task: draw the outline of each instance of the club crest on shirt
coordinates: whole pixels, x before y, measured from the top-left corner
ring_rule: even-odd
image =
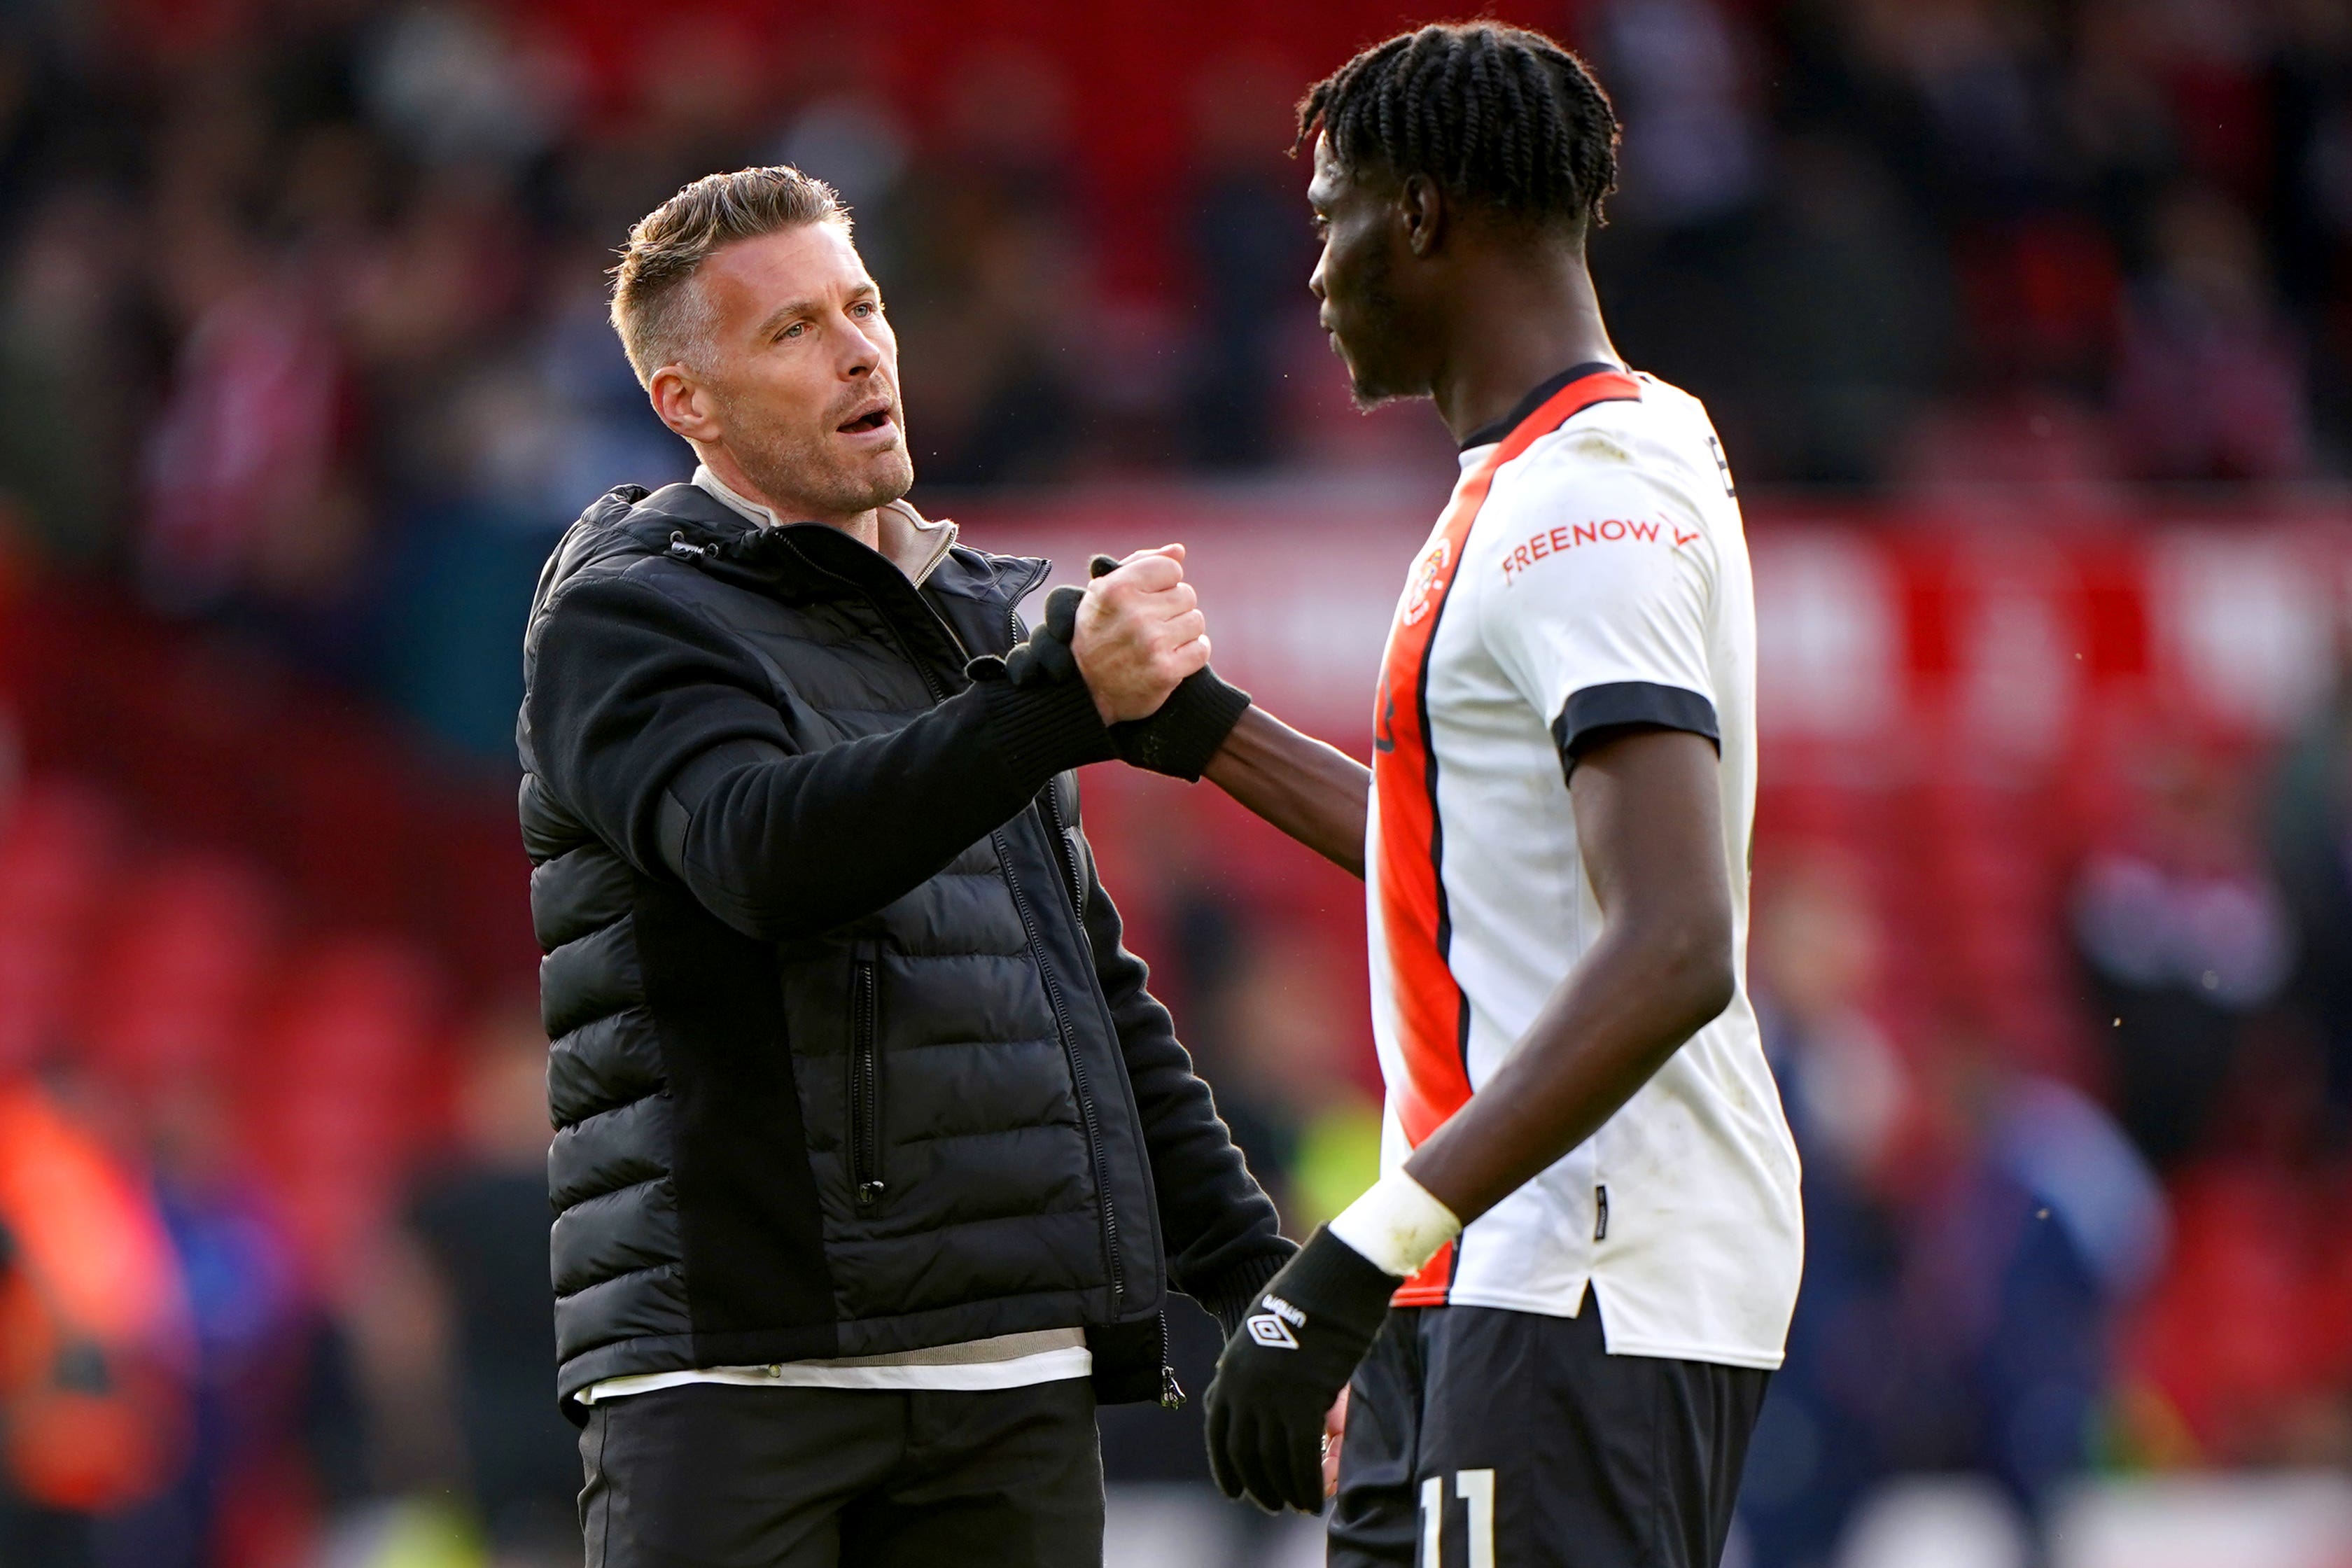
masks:
[[[1408,584],[1402,624],[1409,626],[1416,624],[1434,607],[1435,600],[1443,595],[1446,585],[1441,575],[1452,563],[1453,546],[1450,538],[1440,537],[1415,564]]]

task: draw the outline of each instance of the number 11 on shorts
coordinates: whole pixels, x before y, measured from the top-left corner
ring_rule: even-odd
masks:
[[[1492,1468],[1462,1469],[1454,1473],[1454,1496],[1468,1505],[1469,1568],[1496,1568],[1494,1521],[1495,1473]],[[1441,1543],[1446,1500],[1444,1477],[1433,1475],[1423,1479],[1421,1489],[1422,1549],[1417,1568],[1441,1568]]]

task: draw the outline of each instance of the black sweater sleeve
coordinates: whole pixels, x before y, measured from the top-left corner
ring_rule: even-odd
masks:
[[[1148,991],[1149,967],[1123,945],[1121,917],[1100,882],[1089,847],[1083,856],[1088,884],[1083,908],[1097,978],[1108,1003],[1143,1124],[1173,1282],[1213,1314],[1230,1336],[1264,1284],[1297,1249],[1280,1234],[1278,1213],[1250,1172],[1175,1031],[1170,1011]]]
[[[536,769],[557,797],[643,873],[677,875],[718,919],[765,941],[819,932],[881,908],[943,869],[960,852],[1020,812],[1056,772],[1111,755],[1108,733],[1081,682],[1018,689],[1000,679],[980,681],[896,731],[803,752],[789,730],[766,672],[740,642],[655,586],[620,575],[585,580],[565,590],[546,613],[528,700]]]

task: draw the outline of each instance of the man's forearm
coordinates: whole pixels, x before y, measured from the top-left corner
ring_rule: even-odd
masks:
[[[1055,772],[1108,755],[1109,744],[1085,689],[1076,684],[1019,692],[1000,681],[982,683],[942,702],[895,731],[837,744],[811,753],[730,762],[724,753],[684,771],[676,843],[664,843],[664,858],[712,913],[746,934],[769,939],[813,934],[877,910],[939,873],[961,851],[1022,811]]]
[[[1290,837],[1360,879],[1363,875],[1370,771],[1334,747],[1296,731],[1258,707],[1245,711],[1202,773],[1242,805]]]

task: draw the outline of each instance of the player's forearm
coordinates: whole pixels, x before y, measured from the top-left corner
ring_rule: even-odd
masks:
[[[1406,1170],[1465,1224],[1476,1217],[1589,1138],[1654,1075],[1691,1036],[1723,1011],[1734,994],[1729,931],[1710,920],[1685,920],[1646,930],[1628,925],[1609,931],[1555,993],[1511,1058],[1407,1161]]]
[[[1243,715],[1202,773],[1249,810],[1356,877],[1364,876],[1364,849],[1370,781],[1370,771],[1334,747],[1296,731],[1259,708],[1253,707]]]

